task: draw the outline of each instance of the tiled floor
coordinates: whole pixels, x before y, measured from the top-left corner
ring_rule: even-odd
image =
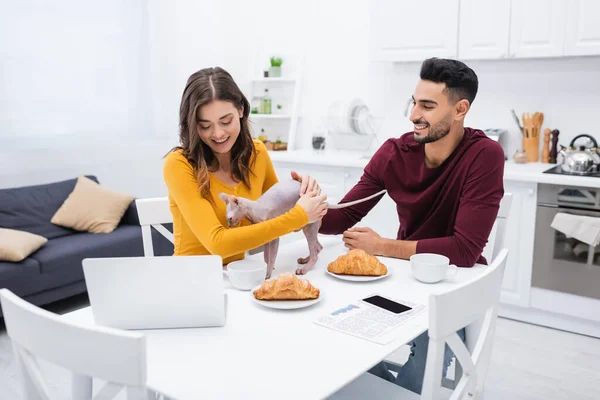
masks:
[[[486,400],[550,400],[600,400],[600,339],[583,336],[504,319],[498,320],[491,367],[486,384]],[[4,400],[21,399],[18,373],[13,359],[11,346],[2,323],[0,324],[0,398]],[[43,363],[42,367],[47,371],[50,385],[56,392],[59,398],[66,398],[69,390],[69,377],[68,372]],[[84,295],[54,304],[46,308],[61,314],[88,305],[88,298]],[[401,363],[407,352],[399,351],[395,359]]]

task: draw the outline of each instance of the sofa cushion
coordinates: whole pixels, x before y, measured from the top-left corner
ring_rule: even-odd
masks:
[[[104,188],[97,183],[83,176],[78,179],[73,191],[54,215],[51,220],[52,223],[79,231],[86,231],[92,233],[110,233],[116,228],[128,207],[135,198],[127,194],[117,192]]]
[[[40,263],[42,274],[51,277],[53,287],[70,283],[83,279],[82,260],[86,258],[143,256],[143,250],[140,226],[122,225],[109,234],[77,233],[71,235],[50,240],[45,246],[30,256]]]
[[[55,225],[50,222],[52,217],[74,189],[77,179],[72,179],[48,184],[5,189],[0,189],[0,227],[25,231],[42,236],[48,239],[56,238],[75,233],[74,230]],[[97,182],[96,176],[88,176],[87,177]]]
[[[39,235],[32,234],[28,232],[10,229],[0,228],[0,261],[20,262],[37,250],[49,240]]]
[[[8,262],[0,262],[0,288],[7,288],[17,295],[21,297],[36,293],[45,289],[44,277],[41,274],[40,264],[35,260],[31,258],[27,258],[21,262],[16,263]]]

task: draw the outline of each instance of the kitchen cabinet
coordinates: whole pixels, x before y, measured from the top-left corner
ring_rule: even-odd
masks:
[[[510,8],[511,4],[510,0],[461,0],[460,5],[459,47],[458,54],[461,59],[492,59],[505,58],[509,56],[509,39],[510,17]]]
[[[507,221],[505,236],[505,247],[509,248],[509,253],[502,287],[501,298],[502,303],[523,307],[529,307],[533,253],[537,196],[537,183],[529,182],[505,181],[505,193],[511,193],[513,197],[510,215]],[[330,203],[339,202],[343,197],[359,180],[363,172],[363,168],[322,166],[308,163],[304,164],[274,161],[274,166],[279,179],[290,176],[292,170],[315,177],[328,197]],[[371,228],[383,237],[396,239],[399,226],[395,202],[385,194],[373,209],[357,225]],[[491,248],[496,232],[495,226],[484,252],[487,259],[491,260]],[[300,232],[287,235],[281,239],[284,243],[294,240],[303,239],[303,234]]]
[[[537,183],[528,182],[504,181],[504,192],[513,194],[510,214],[507,220],[504,246],[509,250],[501,294],[501,302],[528,308],[530,296],[534,241],[536,207],[537,201]]]
[[[397,62],[420,61],[432,56],[456,58],[466,60],[489,59],[561,57],[571,56],[600,55],[600,0],[484,0],[436,1],[429,3],[426,30],[419,16],[422,12],[422,6],[415,2],[396,2],[379,0],[371,2],[371,55],[373,60]]]
[[[566,36],[565,51],[566,55],[574,56],[583,55],[596,55],[600,54],[600,2],[597,0],[571,0],[568,5],[566,16],[567,20],[566,25]]]
[[[315,178],[319,184],[323,193],[327,194],[329,203],[338,203],[346,193],[344,183],[348,173],[341,167],[324,166],[320,165],[277,161],[272,161],[279,180],[286,179],[291,177],[291,172],[294,171],[302,175],[306,174]],[[280,244],[284,244],[299,240],[305,240],[305,236],[301,231],[288,234],[280,238]]]
[[[386,0],[373,0],[370,4],[370,18],[371,22],[370,41],[371,58],[376,61],[419,61],[432,56],[451,58],[456,58],[458,37],[457,38],[458,24],[457,12],[459,0],[430,0],[425,8],[421,3],[417,2]]]
[[[386,193],[376,205],[356,226],[368,227],[372,229],[381,236],[386,238],[393,239],[397,237],[399,226],[398,215],[396,209],[396,204]],[[363,169],[353,168],[348,170],[344,185],[346,193],[358,182],[363,172]]]
[[[565,31],[565,10],[566,4],[564,0],[520,0],[511,2],[510,41],[509,56],[517,58],[555,57],[564,55]]]
[[[341,167],[323,166],[312,164],[300,164],[275,161],[273,163],[279,180],[290,176],[292,170],[302,174],[307,174],[316,178],[323,192],[327,194],[329,203],[338,203],[344,196],[359,180],[363,172],[363,168]],[[395,204],[389,196],[385,195],[378,203],[357,226],[369,227],[384,237],[391,238],[396,238],[399,225]],[[284,243],[295,240],[301,239],[304,235],[300,232],[287,235],[282,239]]]

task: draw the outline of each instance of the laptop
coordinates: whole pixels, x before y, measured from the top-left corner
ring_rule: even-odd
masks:
[[[204,255],[202,256],[172,256],[105,258],[92,258],[84,259],[82,264],[93,316],[96,324],[115,328],[139,330],[147,329],[216,327],[225,325],[225,300],[222,267],[222,260],[221,256]]]

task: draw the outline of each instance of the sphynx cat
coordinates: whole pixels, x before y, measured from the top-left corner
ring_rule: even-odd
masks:
[[[276,217],[292,209],[300,197],[299,192],[301,183],[292,179],[288,179],[275,184],[270,188],[256,201],[223,193],[219,194],[220,199],[226,203],[226,216],[229,227],[236,227],[242,219],[247,218],[252,224],[262,222]],[[308,242],[309,256],[297,259],[298,264],[303,265],[296,270],[296,274],[301,275],[305,274],[313,268],[323,247],[318,240],[319,221],[305,225],[302,230]],[[264,244],[264,260],[267,265],[266,279],[270,278],[273,271],[278,250],[279,238]],[[347,207],[366,201],[383,194],[387,191],[383,190],[365,198],[342,204],[328,204],[328,208],[335,209]]]

